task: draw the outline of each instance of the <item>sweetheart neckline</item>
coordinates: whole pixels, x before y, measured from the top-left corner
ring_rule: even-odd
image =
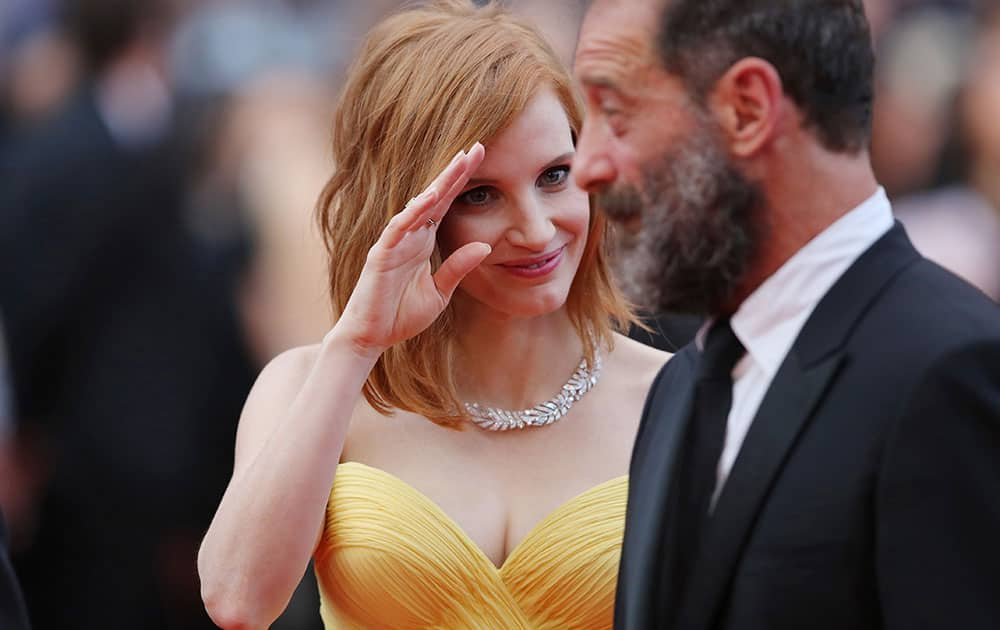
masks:
[[[432,499],[412,485],[396,475],[385,470],[354,461],[349,461],[338,464],[338,471],[342,466],[350,465],[371,471],[388,479],[428,505],[431,510],[448,523],[463,537],[470,547],[474,549],[479,558],[501,575],[511,559],[522,549],[527,542],[538,535],[545,527],[553,516],[559,513],[572,504],[611,485],[616,484],[628,479],[628,474],[612,478],[590,487],[562,502],[540,519],[510,551],[498,567],[460,524]]]

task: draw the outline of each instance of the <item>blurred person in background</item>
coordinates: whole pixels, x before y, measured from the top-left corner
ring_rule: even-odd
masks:
[[[4,512],[5,502],[0,494],[0,628],[7,630],[28,630],[27,613],[20,587],[9,557],[7,528]],[[13,407],[7,369],[7,360],[2,321],[0,319],[0,476],[4,476],[8,469],[7,462],[11,455],[8,450],[10,438],[14,429]],[[0,479],[0,484],[4,483],[4,479]]]
[[[876,95],[874,106],[872,149],[873,165],[891,198],[937,186],[945,176],[942,161],[944,152],[950,141],[955,97],[961,81],[974,24],[970,11],[930,5],[912,8],[899,14],[887,27],[877,44]]]
[[[55,0],[6,0],[0,3],[0,144],[18,127],[38,120],[52,112],[67,96],[77,78],[79,70],[75,51],[57,25]]]
[[[225,628],[267,628],[283,607],[313,556],[328,627],[453,628],[610,627],[628,457],[644,393],[665,355],[612,332],[612,323],[626,324],[632,317],[609,277],[603,244],[605,224],[569,178],[574,131],[582,113],[566,69],[539,35],[492,4],[478,9],[469,1],[452,0],[402,12],[371,31],[345,87],[334,127],[335,171],[320,199],[319,216],[328,249],[330,290],[339,318],[320,344],[284,352],[262,372],[241,417],[234,474],[198,556],[205,604],[213,618]],[[540,403],[562,389],[574,394]]]
[[[29,624],[23,596],[15,573],[10,561],[7,545],[7,533],[6,524],[2,510],[0,510],[0,628],[7,630],[28,630]]]
[[[321,337],[332,324],[326,282],[325,256],[322,241],[310,213],[317,195],[333,166],[329,154],[329,122],[332,112],[333,96],[327,88],[309,75],[287,71],[263,73],[233,94],[221,109],[201,175],[195,182],[195,197],[200,205],[231,208],[230,221],[242,223],[252,244],[252,257],[241,295],[241,306],[248,335],[256,358],[262,365],[283,351]],[[202,225],[201,231],[226,231],[226,227]],[[213,216],[208,210],[200,213],[201,217]]]
[[[889,32],[881,49],[880,93],[877,102],[873,146],[878,176],[895,186],[894,211],[921,253],[972,283],[995,300],[1000,298],[1000,199],[996,183],[1000,177],[1000,142],[996,117],[1000,81],[996,9],[992,3],[980,12],[958,6],[916,8],[902,14]]]
[[[965,78],[960,106],[962,140],[968,153],[967,180],[970,186],[981,194],[996,211],[1000,214],[1000,124],[997,119],[1000,108],[1000,5],[988,4],[981,14],[978,21],[979,26],[970,58],[971,64]]]
[[[69,99],[34,125],[16,132],[2,149],[0,169],[0,303],[9,335],[10,366],[18,422],[44,436],[49,468],[35,529],[15,559],[36,628],[210,628],[199,601],[195,561],[197,545],[230,473],[235,422],[254,373],[235,314],[231,266],[191,234],[183,217],[184,189],[174,124],[175,107],[163,61],[163,44],[171,18],[169,5],[155,0],[68,0],[59,6],[60,23],[78,52],[82,77]]]

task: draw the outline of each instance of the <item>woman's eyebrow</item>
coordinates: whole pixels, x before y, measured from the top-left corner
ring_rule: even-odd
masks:
[[[573,156],[575,155],[575,151],[569,151],[554,158],[540,168],[540,172],[546,170],[554,166],[564,164],[572,160]],[[498,181],[496,178],[484,177],[469,179],[464,188],[467,190],[481,186],[494,184]]]

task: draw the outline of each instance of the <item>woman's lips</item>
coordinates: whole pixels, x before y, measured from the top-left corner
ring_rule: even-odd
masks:
[[[564,246],[553,252],[545,254],[541,256],[499,264],[497,266],[513,275],[524,278],[536,278],[543,277],[553,272],[559,265],[562,261],[566,246]]]

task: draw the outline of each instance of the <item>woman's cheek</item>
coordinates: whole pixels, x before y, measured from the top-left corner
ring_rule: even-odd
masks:
[[[495,247],[503,235],[503,227],[485,217],[448,217],[438,230],[438,245],[444,257],[466,244],[474,242],[483,242]]]

